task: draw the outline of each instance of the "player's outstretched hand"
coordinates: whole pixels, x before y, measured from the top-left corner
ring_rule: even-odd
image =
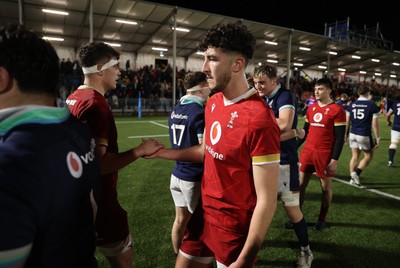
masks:
[[[164,149],[165,148],[160,148],[160,149],[153,153],[154,154],[144,155],[143,158],[146,159],[150,159],[163,158],[160,155]]]
[[[302,139],[300,140],[304,139],[305,135],[305,131],[302,127],[302,129],[297,129],[298,133],[298,139]]]
[[[141,157],[145,157],[151,155],[152,155],[162,148],[166,147],[158,140],[152,138],[150,139],[142,139],[142,143],[138,146],[138,150],[140,150],[141,154],[140,152]]]

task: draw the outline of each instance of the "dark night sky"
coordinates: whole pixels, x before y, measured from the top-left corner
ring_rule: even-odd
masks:
[[[393,48],[400,51],[400,34],[396,32],[400,31],[400,13],[396,13],[396,8],[391,5],[385,0],[378,1],[379,5],[368,5],[364,2],[353,7],[355,4],[348,1],[339,0],[333,1],[321,1],[319,5],[305,1],[294,1],[294,4],[287,1],[277,0],[273,1],[251,0],[242,1],[238,0],[233,1],[229,1],[229,5],[224,2],[216,0],[211,1],[205,0],[186,0],[182,1],[162,0],[157,1],[149,1],[185,8],[249,20],[298,30],[323,35],[325,23],[331,24],[337,21],[346,21],[348,17],[350,20],[350,29],[371,29],[376,28],[379,24],[380,35],[386,40],[392,41],[394,44]],[[238,2],[244,4],[235,4]]]

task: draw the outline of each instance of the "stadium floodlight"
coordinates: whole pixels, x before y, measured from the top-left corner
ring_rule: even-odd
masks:
[[[42,9],[42,12],[54,14],[61,15],[65,15],[63,16],[69,15],[69,13],[64,11],[53,10],[49,9]]]
[[[139,24],[135,21],[131,21],[125,20],[116,19],[115,21],[119,23],[128,24],[132,25],[136,25]]]
[[[113,43],[105,42],[105,44],[107,44],[113,47],[121,47],[121,44],[117,43]]]
[[[311,48],[305,47],[300,46],[299,49],[305,51],[311,51]]]
[[[152,47],[152,50],[159,51],[168,51],[168,49],[166,48],[156,47]]]
[[[190,29],[179,27],[178,28],[177,26],[176,31],[185,32],[190,32]],[[172,31],[173,30],[176,28],[172,27]]]
[[[277,62],[278,64],[278,61],[273,59],[267,59],[267,62],[276,64]]]
[[[271,45],[275,45],[275,46],[279,44],[277,42],[269,41],[265,41],[265,43]]]
[[[53,41],[59,41],[61,42],[65,40],[63,38],[55,37],[44,36],[41,38],[46,40]]]

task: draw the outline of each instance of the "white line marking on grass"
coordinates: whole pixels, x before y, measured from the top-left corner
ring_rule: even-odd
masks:
[[[167,137],[170,135],[168,134],[163,134],[159,135],[152,135],[136,136],[129,136],[127,137],[131,139],[136,138],[146,138],[163,137]],[[155,121],[146,121],[146,123],[149,123],[154,124],[158,126],[164,127],[165,128],[169,128],[169,126],[164,124],[159,123]],[[160,122],[164,122],[166,121],[162,121]],[[139,121],[142,122],[144,121]],[[136,121],[135,122],[136,124]]]
[[[138,121],[117,121],[116,119],[115,123],[118,124],[134,123],[138,123],[136,122],[141,123],[143,122]]]
[[[400,197],[392,195],[392,194],[385,193],[375,189],[370,189],[366,188],[367,191],[368,189],[368,191],[376,193],[390,198],[395,199],[400,201]]]
[[[115,123],[119,123],[123,124],[128,123],[144,123],[159,122],[168,122],[165,120],[149,121],[120,121],[116,120]]]
[[[129,136],[127,137],[131,139],[138,138],[147,138],[162,137],[166,137],[170,135],[168,134],[165,134],[161,135],[152,135],[136,136]]]
[[[349,185],[357,188],[364,189],[371,192],[384,196],[390,198],[395,199],[400,201],[400,197],[377,190],[372,188],[368,188],[364,186],[360,187],[353,185],[352,185],[347,181],[341,179],[335,178],[332,179]]]
[[[168,125],[158,123],[154,121],[150,121],[150,123],[160,126],[165,128],[169,128]]]
[[[333,180],[335,180],[357,188],[364,189],[371,192],[390,198],[400,201],[400,197],[377,190],[372,188],[368,188],[364,186],[359,187],[351,184],[347,181],[333,177]],[[166,121],[161,121],[155,122],[157,121],[121,121],[118,123],[129,123],[127,122],[134,123],[151,123],[168,129],[168,125],[162,124],[157,122],[163,122],[165,122]],[[136,136],[129,136],[127,137],[131,139],[136,138],[144,138],[161,137],[165,137],[169,136],[169,134],[166,134],[162,135],[156,135]]]

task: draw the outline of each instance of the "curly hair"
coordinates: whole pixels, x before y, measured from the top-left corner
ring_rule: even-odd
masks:
[[[43,39],[39,35],[22,25],[12,24],[0,28],[0,66],[4,67],[9,73],[10,79],[16,79],[19,89],[23,92],[28,92],[43,93],[49,95],[55,96],[58,90],[59,80],[59,71],[60,69],[59,58],[53,46],[47,41]]]
[[[229,24],[217,24],[212,27],[206,34],[201,42],[199,46],[199,51],[206,51],[210,47],[219,48],[225,51],[236,52],[241,54],[245,59],[247,63],[253,57],[256,41],[254,37],[250,32],[246,26],[240,23],[231,23]]]

